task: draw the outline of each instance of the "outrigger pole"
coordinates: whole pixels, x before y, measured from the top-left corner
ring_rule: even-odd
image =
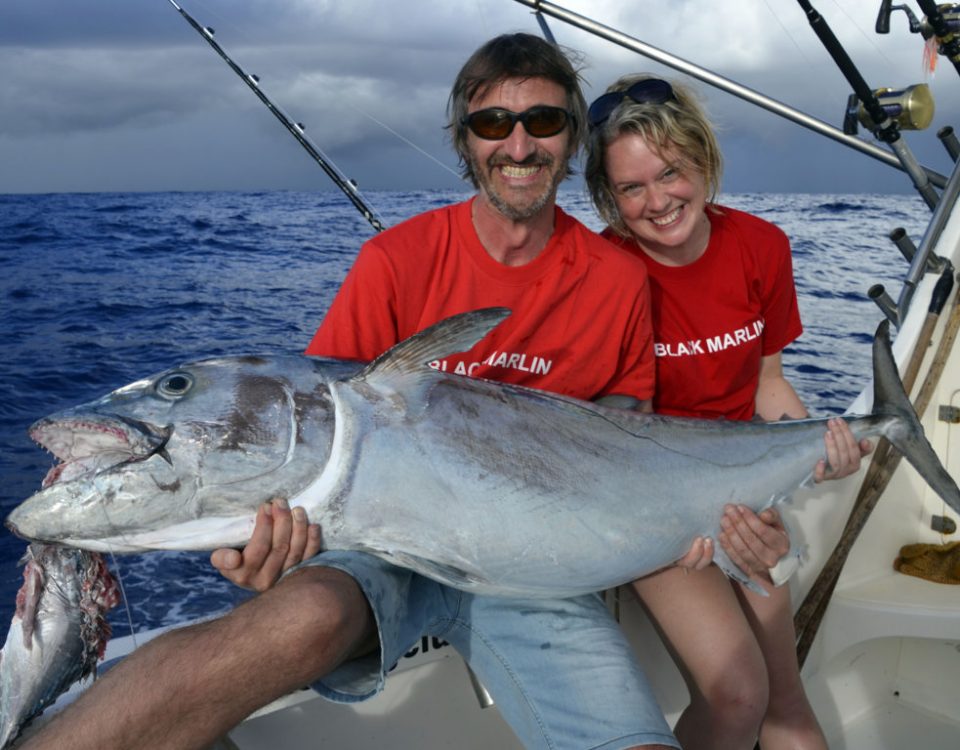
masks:
[[[539,0],[514,0],[540,13],[546,14],[587,32],[661,63],[700,80],[707,84],[731,94],[863,153],[890,166],[906,171],[900,160],[888,151],[876,145],[847,134],[843,131],[787,105],[688,61],[673,55],[552,3]],[[945,187],[947,180],[946,176],[921,165],[917,166],[931,184],[940,188]]]
[[[213,38],[214,30],[208,27],[201,27],[199,23],[174,0],[168,0],[194,30],[195,29],[277,118],[326,173],[334,183],[345,195],[377,232],[383,231],[385,227],[373,209],[362,198],[354,183],[341,174],[337,169],[304,134],[303,126],[290,120],[261,90],[257,76],[247,73],[235,62],[230,57]]]

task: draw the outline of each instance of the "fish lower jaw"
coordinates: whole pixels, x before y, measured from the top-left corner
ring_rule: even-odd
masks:
[[[212,517],[191,520],[156,529],[135,532],[109,537],[82,538],[76,537],[60,540],[60,543],[96,552],[133,553],[155,550],[186,551],[208,551],[224,547],[236,547],[244,545],[249,541],[255,524],[256,514],[252,512],[248,516]]]

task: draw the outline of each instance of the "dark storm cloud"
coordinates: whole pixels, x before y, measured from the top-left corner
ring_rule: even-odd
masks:
[[[166,0],[6,0],[0,4],[0,162],[0,191],[276,188],[330,188],[330,184],[266,110]],[[294,120],[306,123],[308,136],[350,175],[369,187],[451,187],[460,183],[434,160],[456,168],[443,128],[449,84],[468,53],[496,32],[539,29],[526,7],[507,0],[375,2],[368,0],[185,0],[185,6],[248,72],[260,75],[262,88]],[[650,4],[571,0],[562,4],[608,24],[839,126],[849,87],[824,52],[798,9],[791,4],[774,12],[766,2],[726,4],[696,0],[669,3],[670,13],[651,13]],[[861,157],[827,141],[698,83],[718,124],[728,160],[725,189],[831,190],[831,169],[855,189]],[[920,70],[921,45],[896,18],[889,37],[872,35],[876,2],[819,0],[818,4],[872,86],[900,86],[924,80]],[[676,72],[552,20],[557,40],[584,53],[588,96],[594,96],[621,73],[647,69],[677,78]],[[943,65],[931,82],[939,106],[934,128],[957,121],[957,76]],[[917,154],[944,170],[942,148],[927,134]],[[871,176],[860,184],[901,190]],[[429,160],[403,139],[430,153]]]

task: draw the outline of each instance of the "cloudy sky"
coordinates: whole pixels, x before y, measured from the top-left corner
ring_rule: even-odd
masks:
[[[279,189],[330,189],[331,182],[275,119],[166,0],[2,0],[0,16],[0,192]],[[449,85],[466,56],[490,36],[507,31],[539,31],[529,8],[512,0],[183,0],[182,4],[247,71],[259,75],[264,91],[295,120],[303,122],[312,141],[364,189],[401,189],[460,186],[442,126]],[[564,0],[560,5],[840,127],[849,87],[814,35],[795,0]],[[724,188],[729,191],[911,192],[909,182],[900,172],[698,82],[719,128],[727,162]],[[944,174],[947,154],[932,133],[946,124],[960,126],[960,76],[942,60],[933,78],[923,73],[921,37],[909,33],[904,13],[894,14],[889,36],[873,32],[879,0],[813,0],[873,88],[929,82],[939,105],[930,131],[906,135],[921,162]],[[548,21],[559,42],[583,53],[589,99],[622,73],[644,70],[679,76],[660,65],[555,20]]]

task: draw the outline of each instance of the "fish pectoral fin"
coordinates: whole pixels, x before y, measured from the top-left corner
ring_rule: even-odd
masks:
[[[377,358],[351,379],[369,382],[398,375],[415,375],[432,372],[425,367],[428,363],[456,353],[465,352],[471,349],[512,312],[508,308],[492,307],[463,313],[449,317],[393,346]]]
[[[754,581],[738,566],[732,561],[718,544],[715,548],[713,562],[730,578],[740,583],[749,590],[758,595],[766,597],[770,595],[761,586]]]

